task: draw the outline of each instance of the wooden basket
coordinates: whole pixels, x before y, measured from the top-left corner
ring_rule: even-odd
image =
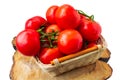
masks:
[[[54,76],[58,75],[71,70],[76,68],[85,66],[91,64],[95,63],[97,59],[98,60],[100,57],[101,53],[105,50],[107,46],[105,41],[103,37],[101,36],[99,40],[97,42],[97,46],[92,47],[81,51],[74,54],[63,57],[58,59],[54,59],[51,63],[52,64],[43,64],[40,60],[36,59],[38,60],[36,61],[38,65],[39,65],[42,70],[51,75]]]

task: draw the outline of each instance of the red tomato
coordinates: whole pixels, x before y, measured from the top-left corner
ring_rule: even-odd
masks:
[[[40,52],[39,59],[39,60],[45,64],[49,64],[51,60],[52,61],[54,59],[61,57],[62,57],[62,55],[59,51],[58,48],[45,48]]]
[[[25,30],[19,33],[16,38],[16,46],[19,51],[23,54],[27,56],[35,56],[38,52],[39,54],[40,48],[40,42],[39,37],[40,37],[38,33],[34,30],[30,29],[26,29],[28,30]]]
[[[82,23],[84,21],[88,18],[87,17],[81,14],[79,14],[80,18],[79,26],[75,29],[79,31],[80,27],[79,27]]]
[[[84,41],[83,39],[82,49],[80,50],[83,50],[87,48],[88,42],[89,41]]]
[[[49,26],[46,28],[46,33],[49,33],[53,31],[55,32],[58,31],[60,32],[62,30],[55,24],[53,24]]]
[[[48,22],[52,24],[55,24],[56,22],[55,17],[55,13],[58,8],[58,6],[56,5],[52,5],[54,6],[49,7],[46,13],[46,17]]]
[[[79,14],[81,19],[80,22],[80,26],[82,22],[87,19],[87,17],[81,14]]]
[[[79,14],[81,18],[82,19],[86,19],[87,17],[81,14]]]
[[[58,36],[61,30],[56,24],[53,24],[47,27],[46,28],[45,32],[48,33],[53,34],[50,36],[49,34],[49,38],[51,38],[52,42],[53,45],[57,45],[57,42]],[[55,33],[56,34],[53,33],[54,31]],[[49,44],[50,44],[50,43],[49,42]]]
[[[90,41],[94,41],[98,40],[99,36],[100,38],[101,32],[101,26],[96,22],[91,20],[87,20],[87,19],[83,21],[82,20],[81,26],[80,24],[79,30],[85,40]]]
[[[26,21],[25,25],[25,29],[32,29],[37,30],[43,25],[48,22],[42,17],[40,16],[35,16],[31,18]]]
[[[68,55],[69,54],[75,53],[76,52],[80,50],[82,46],[83,42],[82,36],[81,35],[77,30],[71,29],[67,29],[65,30],[64,30],[59,34],[58,39],[58,47],[61,52]]]
[[[97,44],[94,42],[90,42],[87,46],[87,48],[89,48],[95,46]]]
[[[78,12],[71,6],[67,4],[63,4],[65,5],[60,6],[57,10],[55,14],[55,16],[56,22],[61,29],[73,29],[77,28],[77,27],[79,24],[80,20],[80,16]]]

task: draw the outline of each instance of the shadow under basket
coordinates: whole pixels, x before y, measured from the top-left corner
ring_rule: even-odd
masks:
[[[95,63],[100,57],[102,52],[106,49],[107,45],[106,46],[106,42],[102,36],[101,35],[97,42],[97,45],[93,47],[85,49],[86,50],[82,50],[76,53],[69,55],[56,59],[55,59],[50,63],[52,64],[44,64],[37,58],[36,57],[37,61],[36,61],[37,63],[43,71],[53,76],[56,76],[61,74],[65,72],[67,72],[76,68],[85,66],[91,64]]]

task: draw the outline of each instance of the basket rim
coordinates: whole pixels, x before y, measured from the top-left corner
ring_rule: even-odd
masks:
[[[59,63],[58,61],[57,64],[58,65],[46,64],[42,63],[36,56],[36,60],[38,61],[36,61],[38,65],[42,68],[48,69],[51,68],[56,68],[56,66],[63,65],[66,63],[71,62],[73,60],[78,59],[82,57],[90,55],[96,52],[102,51],[106,49],[107,48],[107,44],[105,40],[101,34],[100,39],[100,44],[97,44],[98,48],[99,49],[93,52],[90,52],[80,56],[78,56],[74,58],[72,58],[63,62]],[[55,61],[53,60],[57,61],[57,59],[52,60]]]

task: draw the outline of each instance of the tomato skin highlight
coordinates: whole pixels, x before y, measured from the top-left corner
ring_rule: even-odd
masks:
[[[51,62],[52,60],[63,56],[62,53],[59,52],[58,48],[45,48],[43,49],[42,49],[41,53],[40,51],[39,59],[42,63],[46,64],[50,64],[50,60]]]
[[[61,52],[67,55],[74,53],[78,51],[82,48],[83,40],[81,34],[77,31],[73,29],[66,29],[68,30],[64,30],[59,34],[58,39],[58,47]]]
[[[39,53],[40,49],[40,44],[39,35],[36,31],[31,29],[26,29],[28,30],[24,30],[19,33],[16,38],[16,46],[19,52],[20,51],[23,55],[30,56],[34,56]]]
[[[56,10],[60,7],[56,5],[52,5],[54,6],[50,6],[47,10],[46,13],[46,17],[47,21],[51,24],[55,24],[56,23],[55,16]]]
[[[31,18],[26,21],[25,25],[25,29],[32,29],[37,30],[43,25],[48,22],[42,17],[40,16],[35,16]]]
[[[77,28],[77,27],[79,24],[80,20],[80,16],[78,12],[70,5],[66,4],[65,4],[61,6],[57,9],[57,10],[55,14],[55,17],[57,25],[62,29],[73,29]]]
[[[84,19],[79,27],[79,31],[82,35],[85,40],[90,41],[94,41],[98,40],[99,36],[100,38],[101,32],[102,30],[100,25],[95,21],[89,20],[86,19],[85,21]]]

